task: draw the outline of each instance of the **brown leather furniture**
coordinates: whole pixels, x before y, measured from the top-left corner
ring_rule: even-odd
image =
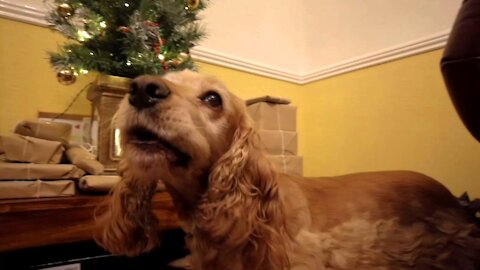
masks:
[[[472,135],[480,142],[480,0],[465,0],[458,14],[451,33],[441,61],[441,70],[451,98],[456,109],[463,122]]]

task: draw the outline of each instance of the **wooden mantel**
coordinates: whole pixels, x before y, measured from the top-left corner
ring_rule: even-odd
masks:
[[[68,243],[92,239],[92,232],[94,224],[93,213],[98,204],[105,200],[107,196],[95,195],[78,195],[71,197],[37,199],[9,200],[0,200],[0,252],[9,251],[26,248]],[[165,192],[158,192],[153,199],[153,206],[155,214],[159,218],[161,225],[161,229],[173,229],[179,227],[179,222],[170,196]]]

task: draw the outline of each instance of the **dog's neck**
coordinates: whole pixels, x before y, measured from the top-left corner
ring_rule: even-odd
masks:
[[[207,188],[208,182],[208,174],[200,174],[194,175],[174,178],[170,181],[164,181],[168,192],[171,196],[176,210],[179,218],[184,222],[189,224],[192,222],[193,216],[199,203],[200,198]],[[188,183],[192,184],[178,186],[171,183],[181,183],[179,182]]]

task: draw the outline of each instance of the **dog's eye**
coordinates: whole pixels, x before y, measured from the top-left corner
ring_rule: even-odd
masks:
[[[220,96],[220,95],[215,92],[211,91],[208,92],[200,98],[204,103],[213,108],[217,109],[222,107],[222,100]]]

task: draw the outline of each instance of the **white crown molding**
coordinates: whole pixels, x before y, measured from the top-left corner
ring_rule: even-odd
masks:
[[[445,46],[450,30],[446,30],[436,34],[408,42],[392,47],[345,60],[328,66],[317,69],[316,71],[304,73],[297,73],[255,62],[247,59],[243,59],[222,53],[200,46],[195,47],[192,51],[192,55],[195,60],[243,71],[267,77],[299,84],[305,84],[330,77],[379,64],[441,48]],[[45,27],[49,25],[45,20],[46,12],[44,8],[34,4],[30,5],[13,3],[11,0],[0,0],[0,17],[6,18],[36,25]]]
[[[232,68],[252,73],[299,84],[305,84],[360,69],[384,63],[406,57],[430,51],[444,47],[449,36],[450,30],[446,30],[439,33],[381,50],[345,60],[319,69],[313,72],[302,74],[298,74],[256,63],[249,60],[244,60],[223,54],[218,53],[203,47],[197,47],[191,52],[194,59],[209,63]]]
[[[46,12],[43,8],[36,5],[32,3],[32,5],[15,3],[12,1],[0,0],[0,17],[2,17],[27,23],[28,23],[40,26],[49,26],[45,19]]]
[[[380,64],[391,61],[410,56],[430,51],[444,47],[446,44],[450,31],[450,29],[435,34],[398,45],[392,47],[345,60],[326,67],[321,68],[314,72],[306,74],[302,76],[302,84],[309,83],[318,80],[364,68]]]
[[[208,63],[231,68],[263,76],[277,79],[295,83],[300,84],[303,79],[301,75],[274,67],[263,64],[256,63],[250,60],[240,58],[221,53],[216,52],[207,48],[201,46],[197,46],[191,50],[191,52],[193,59]]]

